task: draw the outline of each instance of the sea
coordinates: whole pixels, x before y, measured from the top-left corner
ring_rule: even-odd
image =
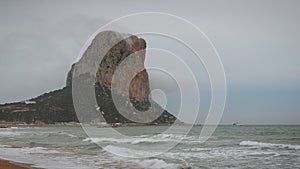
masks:
[[[120,132],[131,136],[127,139],[121,139],[106,137],[91,138],[86,133],[82,127],[65,127],[61,126],[45,127],[22,127],[0,128],[0,159],[10,160],[15,162],[32,164],[32,167],[50,169],[94,169],[98,168],[109,169],[121,168],[138,169],[174,169],[187,168],[204,169],[208,168],[217,169],[221,168],[236,169],[260,168],[261,169],[293,169],[300,168],[300,126],[276,125],[259,126],[249,125],[240,126],[220,125],[213,134],[206,142],[199,142],[199,136],[202,126],[194,126],[187,135],[173,133],[164,134],[161,132],[167,130],[169,126],[127,126],[115,128]],[[154,147],[161,145],[171,144],[180,141],[176,146],[167,151],[158,153],[154,156],[139,158],[129,157],[136,151],[126,147],[126,145],[138,145],[146,147],[150,150]],[[122,154],[128,154],[128,158],[111,152],[119,152]],[[108,129],[95,127],[95,130],[104,131]],[[185,126],[177,126],[184,128]]]

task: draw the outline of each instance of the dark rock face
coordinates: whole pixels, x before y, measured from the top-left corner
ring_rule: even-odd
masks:
[[[131,102],[125,104],[120,108],[125,112],[138,117],[140,115],[130,111],[126,108],[132,104],[138,111],[150,111],[149,118],[156,112],[162,112],[158,118],[151,122],[156,123],[174,123],[177,118],[165,111],[156,103],[149,98],[150,91],[148,74],[144,67],[146,43],[144,40],[135,36],[131,35],[124,39],[120,39],[120,41],[111,48],[106,44],[100,43],[100,42],[112,40],[119,38],[122,34],[110,31],[106,31],[105,36],[96,36],[87,50],[84,55],[88,55],[97,58],[99,51],[106,49],[109,52],[107,52],[99,65],[89,59],[83,57],[79,62],[89,63],[87,65],[99,67],[96,72],[89,72],[89,67],[79,67],[78,69],[82,72],[80,80],[91,82],[91,77],[93,73],[96,75],[95,80],[95,93],[100,112],[108,123],[132,123],[133,121],[127,119],[119,113],[112,99],[111,92],[113,76],[119,64],[130,55],[138,52],[135,60],[131,60],[129,66],[126,67],[126,71],[117,79],[117,84],[122,84],[132,73],[138,70],[142,70],[137,73],[131,81],[129,87],[129,93],[124,93],[123,90],[115,91],[119,97],[129,97]],[[22,102],[2,105],[0,105],[0,120],[16,122],[36,123],[39,122],[49,123],[78,121],[73,105],[72,94],[72,80],[75,69],[75,64],[73,64],[68,74],[65,88],[44,94],[31,100],[37,102],[34,104],[27,104]],[[120,85],[119,88],[124,87]],[[100,118],[98,121],[102,121]]]

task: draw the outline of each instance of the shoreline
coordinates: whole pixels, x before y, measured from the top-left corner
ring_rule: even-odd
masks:
[[[33,169],[35,168],[31,166],[31,164],[20,163],[9,160],[0,159],[0,168],[3,169],[1,168],[6,169]]]
[[[56,123],[52,124],[40,123],[31,123],[27,124],[29,123],[12,122],[0,122],[0,128],[4,128],[17,127],[41,127],[46,126],[44,127],[57,126],[69,126],[71,127],[80,126],[83,124],[79,123]]]
[[[29,123],[31,124],[16,122],[0,122],[0,128],[4,128],[19,127],[55,127],[59,126],[72,127],[79,127],[89,125],[94,126],[98,126],[99,128],[114,127],[118,127],[135,126],[169,126],[174,124],[166,123],[118,123],[94,124],[89,124],[72,122],[60,123],[49,124],[43,123]],[[175,125],[185,125],[187,124],[181,123],[175,123]]]
[[[203,124],[198,124],[178,123],[173,124],[167,123],[111,123],[103,125],[104,124],[89,124],[72,122],[58,123],[51,124],[41,123],[29,123],[31,124],[16,122],[6,122],[0,121],[0,128],[22,127],[56,127],[60,126],[65,127],[73,127],[92,126],[98,126],[98,128],[117,127],[125,127],[144,126],[168,126],[172,125],[183,126],[187,126],[191,125],[196,126],[203,126]],[[243,124],[242,126],[299,126],[299,124]],[[232,125],[233,124],[221,124],[217,126],[232,126],[236,127],[236,126]],[[239,127],[241,126],[237,126],[238,127]]]

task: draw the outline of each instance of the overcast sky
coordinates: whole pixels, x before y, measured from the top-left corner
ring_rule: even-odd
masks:
[[[18,1],[0,1],[0,75],[1,79],[0,96],[0,103],[14,102],[37,96],[45,92],[61,88],[65,85],[66,75],[72,63],[76,61],[79,51],[89,37],[99,28],[113,19],[136,12],[165,12],[185,18],[200,28],[210,39],[219,53],[225,69],[228,91],[227,101],[222,123],[230,123],[237,121],[248,124],[300,124],[300,26],[300,1],[294,0],[278,1],[274,0],[244,1],[237,0],[217,1],[205,1],[183,2],[171,0],[167,1],[116,1],[112,0],[106,1],[48,1],[38,0]]]

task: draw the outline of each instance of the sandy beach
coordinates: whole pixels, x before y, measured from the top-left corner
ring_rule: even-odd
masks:
[[[28,169],[32,168],[28,165],[24,164],[20,164],[13,162],[5,160],[0,159],[0,168],[3,169]]]

